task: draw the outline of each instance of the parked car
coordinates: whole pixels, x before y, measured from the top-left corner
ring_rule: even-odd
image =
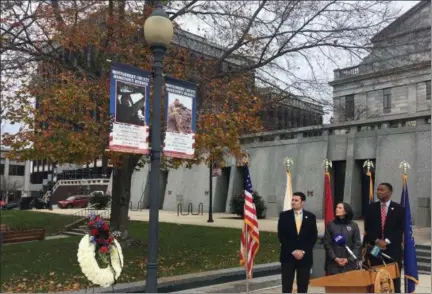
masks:
[[[89,196],[85,195],[76,195],[74,196],[69,197],[65,200],[62,200],[57,202],[57,206],[60,208],[64,209],[65,208],[84,208],[88,206]]]

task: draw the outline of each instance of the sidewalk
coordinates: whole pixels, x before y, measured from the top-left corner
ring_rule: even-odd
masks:
[[[273,276],[258,278],[253,279],[250,283],[250,293],[282,293],[281,284],[281,275],[275,275]],[[245,281],[237,281],[233,282],[210,286],[197,288],[174,292],[175,293],[245,293]],[[419,285],[417,285],[415,293],[431,293],[431,277],[427,275],[420,275],[419,277],[420,281]],[[325,293],[325,287],[308,287],[308,293]],[[404,288],[404,282],[402,278],[402,293],[404,293],[403,286]],[[294,287],[293,292],[296,293],[296,286],[294,282]],[[255,287],[260,285],[264,285],[261,287]],[[274,286],[267,286],[272,284]]]
[[[415,293],[432,293],[431,280],[431,276],[429,275],[419,275],[419,283],[415,289]],[[254,293],[256,293],[254,292],[265,293],[282,293],[281,285],[276,287],[272,287],[260,289],[255,291],[250,291]],[[308,292],[309,293],[325,293],[325,288],[319,287],[309,287]],[[404,291],[404,280],[402,275],[401,287],[402,293],[406,293]]]
[[[214,213],[213,215],[214,223],[207,223],[208,214],[193,216],[195,215],[181,216],[177,216],[176,212],[160,210],[159,215],[159,222],[182,224],[205,226],[219,227],[236,228],[241,229],[243,225],[243,220],[236,215],[225,213]],[[418,228],[414,227],[414,235],[417,245],[431,245],[431,228]],[[260,231],[277,232],[277,218],[270,218],[259,220],[259,227]],[[149,210],[143,210],[141,211],[129,211],[130,220],[143,221],[149,221]],[[62,214],[70,215],[80,210],[81,209],[55,209],[53,210],[37,210],[38,212]],[[324,220],[321,219],[317,221],[318,230],[319,234],[324,234]],[[364,227],[362,220],[355,221],[359,226],[362,236]]]

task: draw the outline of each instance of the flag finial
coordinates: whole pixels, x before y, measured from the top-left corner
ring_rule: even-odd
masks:
[[[363,167],[366,167],[369,172],[371,168],[374,168],[374,165],[372,161],[368,159],[368,160],[365,161],[363,165]]]
[[[294,163],[293,159],[290,157],[285,157],[284,160],[284,164],[287,172],[290,171],[291,167]]]
[[[327,173],[330,167],[331,169],[332,167],[332,162],[330,160],[326,159],[323,161],[323,165],[325,168],[325,172]]]
[[[399,166],[400,169],[402,169],[404,175],[408,175],[407,174],[408,169],[410,169],[410,166],[408,162],[404,160],[404,161],[401,162]]]
[[[249,165],[249,153],[245,150],[243,149],[241,152],[241,161],[242,165],[247,166]]]

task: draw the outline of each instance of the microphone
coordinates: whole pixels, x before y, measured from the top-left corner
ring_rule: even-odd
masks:
[[[370,254],[374,256],[375,257],[381,256],[389,260],[394,261],[394,259],[388,255],[382,252],[382,251],[379,247],[375,245],[370,251]]]
[[[347,250],[350,255],[354,260],[358,260],[358,258],[356,256],[349,247],[345,245],[346,250]]]
[[[340,246],[345,246],[346,242],[344,236],[340,234],[339,234],[335,236],[334,239],[335,243]]]

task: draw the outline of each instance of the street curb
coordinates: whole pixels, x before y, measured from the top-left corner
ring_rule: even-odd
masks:
[[[257,280],[249,282],[249,292],[261,290],[266,288],[275,287],[281,286],[281,275],[277,275],[275,276],[270,276],[265,278],[265,279],[257,281]],[[228,287],[222,288],[211,292],[214,293],[245,293],[246,291],[246,286],[244,281],[243,283],[235,284]]]
[[[232,282],[244,280],[245,278],[245,272],[244,268],[239,267],[234,268],[210,271],[200,273],[161,278],[158,281],[158,293],[166,293],[180,291],[197,288]],[[139,281],[137,282],[117,284],[112,288],[96,288],[82,289],[79,291],[72,291],[68,293],[87,293],[91,292],[96,293],[145,293],[145,281]],[[274,263],[263,264],[254,266],[254,278],[272,276],[280,273],[280,265],[279,261]],[[235,289],[232,286],[231,289]]]

